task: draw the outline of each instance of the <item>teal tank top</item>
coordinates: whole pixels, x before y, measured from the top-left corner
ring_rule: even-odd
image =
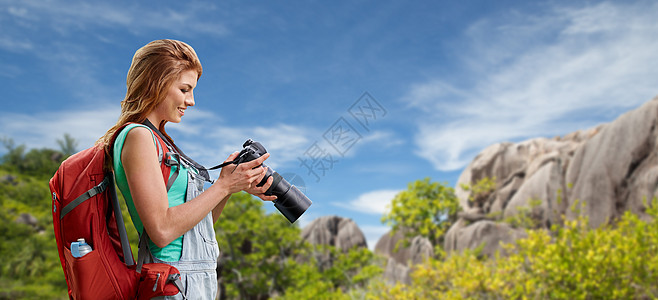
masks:
[[[133,223],[140,236],[143,231],[143,225],[136,211],[133,200],[131,195],[121,157],[122,149],[128,132],[134,128],[141,127],[148,128],[147,126],[139,124],[129,124],[125,129],[120,132],[115,141],[113,147],[113,164],[116,183],[124,197]],[[180,165],[180,172],[167,194],[170,208],[184,203],[187,190],[188,169],[180,164],[171,167],[170,177]],[[164,261],[171,262],[180,260],[182,249],[182,242],[183,236],[180,236],[169,244],[163,248],[156,246],[153,242],[149,240],[149,248],[154,257]],[[154,135],[153,140],[157,147],[157,141]],[[152,136],[154,133],[150,129]]]

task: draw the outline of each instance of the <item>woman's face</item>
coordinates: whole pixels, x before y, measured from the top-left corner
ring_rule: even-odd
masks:
[[[193,70],[188,70],[183,72],[182,72],[179,78],[175,80],[168,90],[164,101],[156,108],[156,112],[160,121],[165,121],[179,123],[188,106],[195,106],[193,91],[197,83],[197,72]]]

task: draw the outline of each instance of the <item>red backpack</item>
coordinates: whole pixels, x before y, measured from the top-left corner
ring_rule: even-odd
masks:
[[[156,296],[173,295],[183,291],[178,270],[174,267],[164,264],[152,263],[135,265],[116,193],[113,173],[104,169],[106,157],[103,147],[94,146],[73,155],[63,162],[49,182],[52,198],[53,225],[60,258],[68,288],[69,299],[149,299]],[[168,180],[171,167],[170,160],[163,157],[167,148],[164,140],[156,134],[158,142],[158,151],[165,184]],[[70,247],[75,242],[82,237],[94,250],[79,258],[73,257]],[[140,239],[140,253],[148,247],[147,236]],[[117,130],[118,134],[127,124]]]

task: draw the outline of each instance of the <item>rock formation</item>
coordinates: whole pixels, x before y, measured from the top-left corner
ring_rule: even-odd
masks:
[[[389,232],[385,234],[380,238],[375,247],[374,252],[387,258],[388,260],[384,274],[384,276],[390,283],[399,282],[410,284],[410,274],[414,265],[422,263],[427,259],[434,255],[433,247],[430,241],[426,238],[417,236],[412,239],[406,248],[402,243],[399,247],[397,243],[405,237],[403,231],[399,231],[393,235]]]
[[[367,248],[367,244],[365,236],[358,226],[353,220],[336,216],[325,216],[316,219],[302,229],[301,238],[313,245],[319,245],[334,246],[345,254],[354,248]],[[313,255],[321,269],[327,269],[333,265],[335,257],[328,250],[319,248],[321,249],[314,251]]]
[[[35,229],[39,229],[39,226],[37,218],[32,215],[28,213],[21,213],[15,221],[16,223],[20,224],[24,224],[29,226]]]
[[[646,219],[644,200],[658,196],[658,154],[655,150],[658,133],[658,97],[636,109],[624,114],[611,123],[600,125],[592,129],[574,132],[563,137],[533,139],[518,143],[500,143],[487,147],[465,168],[458,180],[456,192],[463,210],[460,220],[453,225],[446,234],[445,251],[458,251],[468,248],[475,248],[484,243],[483,253],[489,255],[500,249],[499,242],[510,242],[525,235],[522,228],[515,228],[502,221],[525,215],[535,221],[536,226],[548,228],[553,224],[562,224],[562,215],[571,220],[581,215],[587,217],[592,228],[615,220],[628,209]],[[485,178],[495,178],[495,189],[488,193],[475,195],[461,185],[472,186]]]
[[[363,233],[353,220],[336,216],[325,216],[316,219],[306,226],[302,231],[301,235],[303,239],[315,245],[327,245],[334,246],[340,249],[344,252],[347,252],[354,247],[367,247],[366,239]]]

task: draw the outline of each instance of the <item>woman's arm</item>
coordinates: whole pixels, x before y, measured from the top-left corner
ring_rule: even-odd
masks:
[[[213,225],[219,218],[219,217],[221,214],[230,197],[230,195],[221,200],[213,210],[212,212],[213,214]]]
[[[225,205],[226,201],[231,194],[251,187],[257,179],[262,178],[265,173],[265,169],[261,167],[257,168],[269,155],[265,155],[255,160],[241,164],[232,172],[221,171],[220,178],[214,184],[196,198],[181,205],[169,207],[166,189],[157,157],[157,151],[150,131],[142,127],[136,127],[127,134],[121,156],[130,190],[136,210],[151,240],[159,247],[163,247],[195,226],[211,211],[215,214],[215,208]]]

